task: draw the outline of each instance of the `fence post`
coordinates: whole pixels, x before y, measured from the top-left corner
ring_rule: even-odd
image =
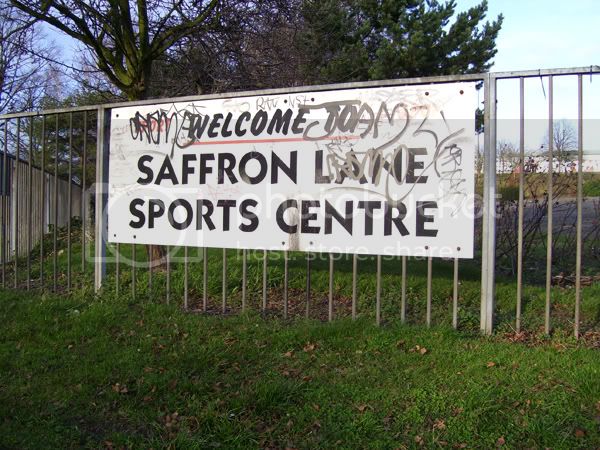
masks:
[[[96,160],[95,209],[95,256],[94,260],[95,270],[94,289],[98,292],[106,275],[106,255],[107,233],[107,213],[106,209],[108,200],[107,183],[108,185],[108,165],[109,151],[111,110],[101,106],[97,111],[97,137]]]
[[[495,217],[496,201],[496,79],[494,75],[487,73],[484,82],[484,171],[483,190],[483,218],[482,241],[482,265],[480,330],[484,333],[489,335],[493,332],[495,305],[495,269],[496,221]]]

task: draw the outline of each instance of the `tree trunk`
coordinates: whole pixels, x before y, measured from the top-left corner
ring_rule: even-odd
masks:
[[[157,268],[161,269],[165,268],[166,264],[166,249],[164,246],[156,245],[147,245],[146,248],[149,263],[151,268]]]
[[[133,83],[130,90],[126,93],[129,99],[133,101],[140,100],[144,100],[147,98],[148,90],[148,82],[151,78],[152,69],[151,64],[146,63],[145,67],[142,68],[139,74],[140,78],[137,82]],[[167,252],[165,247],[160,245],[146,245],[147,256],[150,267],[162,270],[166,268],[166,256]]]

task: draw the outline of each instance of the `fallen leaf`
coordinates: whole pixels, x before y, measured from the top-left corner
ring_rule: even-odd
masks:
[[[485,365],[489,368],[497,366],[496,365],[496,363],[492,361],[490,361]]]
[[[424,445],[424,442],[422,437],[418,435],[414,438],[416,444],[418,444],[420,446]]]
[[[285,354],[282,356],[287,357],[289,358],[293,356],[293,351],[289,351],[285,353],[283,353]]]
[[[119,383],[116,383],[116,384],[112,386],[112,390],[115,392],[119,393],[124,394],[128,393],[128,390],[126,386]]]
[[[434,431],[435,429],[442,430],[446,428],[445,421],[441,419],[437,419],[434,423],[433,427]]]
[[[314,343],[310,343],[310,342],[303,347],[303,351],[306,352],[311,352],[315,350],[316,346]]]
[[[499,447],[504,445],[505,443],[505,439],[502,435],[501,437],[499,437],[496,443],[496,446]]]
[[[581,438],[585,437],[586,434],[584,430],[580,429],[576,429],[575,431],[575,435],[577,438]]]
[[[305,382],[311,381],[312,378],[309,376],[305,376],[301,379]]]
[[[165,426],[168,428],[173,428],[177,426],[179,420],[179,416],[178,412],[175,412],[171,414],[166,414],[164,418]]]
[[[312,406],[315,411],[319,411],[320,410],[320,406],[317,404],[313,404]]]
[[[419,353],[422,355],[426,354],[428,351],[428,349],[419,345],[415,345],[414,347],[409,350],[409,352],[418,353]]]
[[[357,408],[361,413],[368,409],[368,405],[366,404],[362,404],[357,407]]]

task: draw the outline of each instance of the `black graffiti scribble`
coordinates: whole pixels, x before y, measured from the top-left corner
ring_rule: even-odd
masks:
[[[401,102],[390,105],[382,101],[374,108],[369,103],[358,100],[344,100],[313,105],[302,104],[295,110],[277,108],[269,110],[260,109],[252,113],[244,111],[234,115],[234,112],[207,114],[203,107],[192,104],[181,110],[177,110],[174,104],[168,109],[159,109],[146,113],[137,112],[128,120],[132,139],[154,145],[170,144],[174,147],[185,148],[195,143],[219,137],[227,139],[233,136],[260,136],[265,134],[301,135],[304,140],[310,141],[325,140],[337,134],[353,133],[360,131],[359,137],[364,138],[368,135],[378,139],[380,123],[386,123],[393,126],[400,120],[396,117],[401,110],[408,116],[407,107]],[[323,112],[325,117],[311,120],[307,115],[314,111],[318,118]],[[401,130],[396,140],[400,138]]]
[[[171,145],[171,157],[175,147],[184,148],[194,143],[185,136],[181,136],[182,127],[186,119],[191,115],[202,115],[202,111],[203,107],[192,104],[179,111],[173,103],[169,109],[158,109],[154,111],[143,114],[138,111],[129,120],[129,126],[132,139],[147,143],[156,145],[167,144]]]
[[[448,145],[442,155],[441,162],[441,169],[439,170],[440,180],[445,193],[441,196],[442,200],[453,196],[453,202],[456,206],[451,214],[454,215],[463,205],[467,197],[464,186],[467,180],[463,177],[462,160],[463,150],[455,143]]]
[[[408,167],[411,150],[405,144],[395,145],[404,135],[412,120],[407,109],[403,108],[406,115],[399,132],[380,146],[371,148],[365,151],[356,151],[353,144],[350,140],[333,139],[325,146],[327,151],[326,161],[329,172],[336,184],[342,184],[347,179],[375,186],[384,185],[384,195],[377,191],[366,189],[371,193],[384,196],[388,202],[402,202],[414,189],[414,182],[406,193],[399,198],[394,198],[390,192],[393,183],[401,185],[406,183],[408,174],[400,172],[402,167]],[[423,175],[432,167],[442,184],[443,193],[441,198],[446,198],[453,195],[461,195],[466,198],[466,194],[462,188],[466,180],[462,177],[462,150],[455,143],[448,143],[464,134],[464,128],[450,133],[441,140],[436,130],[429,127],[430,118],[429,109],[426,105],[416,109],[426,109],[424,119],[420,121],[413,135],[426,134],[433,138],[435,146],[435,151],[431,162],[422,168]],[[394,125],[393,113],[387,116],[390,124]],[[372,126],[368,125],[367,130],[371,130]],[[334,186],[331,190],[340,189]],[[446,126],[446,121],[442,114]]]
[[[390,193],[393,183],[397,185],[405,184],[407,175],[402,173],[401,168],[408,166],[411,149],[401,142],[410,124],[415,122],[410,113],[424,111],[424,116],[413,131],[412,136],[427,135],[433,139],[435,150],[431,161],[421,169],[423,175],[432,168],[441,182],[443,191],[442,198],[461,195],[466,198],[465,187],[466,181],[462,175],[462,149],[454,142],[463,135],[464,129],[451,131],[442,111],[438,111],[448,132],[444,137],[440,136],[439,126],[431,126],[431,105],[413,105],[409,108],[403,98],[392,101],[379,101],[377,106],[356,99],[328,102],[314,105],[300,104],[294,117],[290,108],[284,110],[277,108],[267,111],[260,109],[253,113],[247,111],[237,114],[234,125],[233,113],[207,115],[204,107],[192,103],[179,111],[173,103],[168,109],[160,109],[143,114],[138,111],[128,120],[132,139],[155,145],[170,144],[172,158],[175,147],[184,148],[206,139],[221,136],[227,138],[234,134],[240,137],[241,133],[236,127],[240,121],[246,124],[248,133],[257,136],[262,133],[301,134],[304,140],[317,142],[325,140],[327,172],[336,184],[342,184],[347,179],[384,187],[386,200],[399,203],[414,190],[414,183],[401,198],[394,199]],[[382,124],[398,130],[395,135],[379,146],[362,151],[355,150],[353,139],[371,136],[378,139]],[[309,121],[305,116],[312,111],[324,113],[324,118]],[[231,122],[232,129],[228,130],[226,125]],[[379,192],[369,191],[381,196]]]

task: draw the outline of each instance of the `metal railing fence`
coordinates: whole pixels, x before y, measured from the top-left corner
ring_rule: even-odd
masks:
[[[250,307],[249,276],[257,276],[253,286],[261,285],[258,308],[264,313],[268,311],[270,290],[269,263],[275,252],[240,250],[235,257],[242,266],[228,266],[232,252],[222,249],[220,273],[209,273],[209,259],[216,256],[206,248],[167,249],[163,267],[156,271],[156,261],[145,261],[143,274],[139,258],[139,246],[109,245],[107,241],[107,191],[111,109],[116,107],[262,95],[287,94],[296,92],[460,82],[480,83],[483,94],[483,113],[482,222],[478,230],[481,240],[478,256],[480,264],[479,328],[487,334],[493,332],[496,309],[497,187],[497,84],[506,80],[519,80],[519,157],[517,215],[517,255],[515,328],[518,333],[522,328],[523,295],[524,223],[526,213],[525,184],[525,80],[532,77],[547,80],[549,160],[553,159],[554,83],[555,77],[572,76],[577,78],[577,141],[578,145],[575,298],[573,324],[575,337],[580,336],[582,258],[583,142],[583,96],[582,78],[600,73],[600,67],[442,76],[231,93],[113,104],[0,115],[3,125],[1,178],[2,182],[0,251],[3,287],[50,289],[57,292],[92,283],[96,291],[106,287],[107,273],[117,296],[124,293],[122,283],[129,282],[134,299],[142,291],[172,302],[175,282],[183,284],[182,304],[187,310],[191,305],[190,278],[202,273],[198,309],[205,312],[210,309],[210,286],[220,280],[220,312],[228,312],[232,295],[229,277],[235,276],[235,295],[240,295],[240,310]],[[359,256],[353,254],[350,261],[338,263],[335,255],[327,254],[323,263],[311,252],[299,257],[283,251],[283,277],[276,283],[281,285],[281,309],[284,319],[290,315],[290,283],[294,284],[295,304],[304,303],[299,310],[307,317],[312,313],[314,267],[327,270],[327,320],[334,320],[336,295],[335,274],[339,263],[351,273],[349,312],[353,319],[357,317],[360,292]],[[551,163],[547,172],[546,264],[544,330],[549,334],[552,327],[553,226],[554,178]],[[400,265],[398,276],[400,285],[399,314],[401,322],[409,321],[408,307],[410,292],[408,267],[411,258],[403,256],[394,260]],[[460,278],[458,258],[451,262],[451,323],[456,329],[459,325]],[[433,257],[426,258],[425,308],[425,324],[432,325],[432,302],[435,295]],[[382,323],[382,256],[375,256],[375,321]],[[303,293],[299,292],[298,281],[290,276],[290,265],[304,272]],[[202,267],[189,268],[199,260]],[[147,283],[143,290],[140,285],[140,279]],[[189,253],[195,251],[197,255],[194,260]]]

